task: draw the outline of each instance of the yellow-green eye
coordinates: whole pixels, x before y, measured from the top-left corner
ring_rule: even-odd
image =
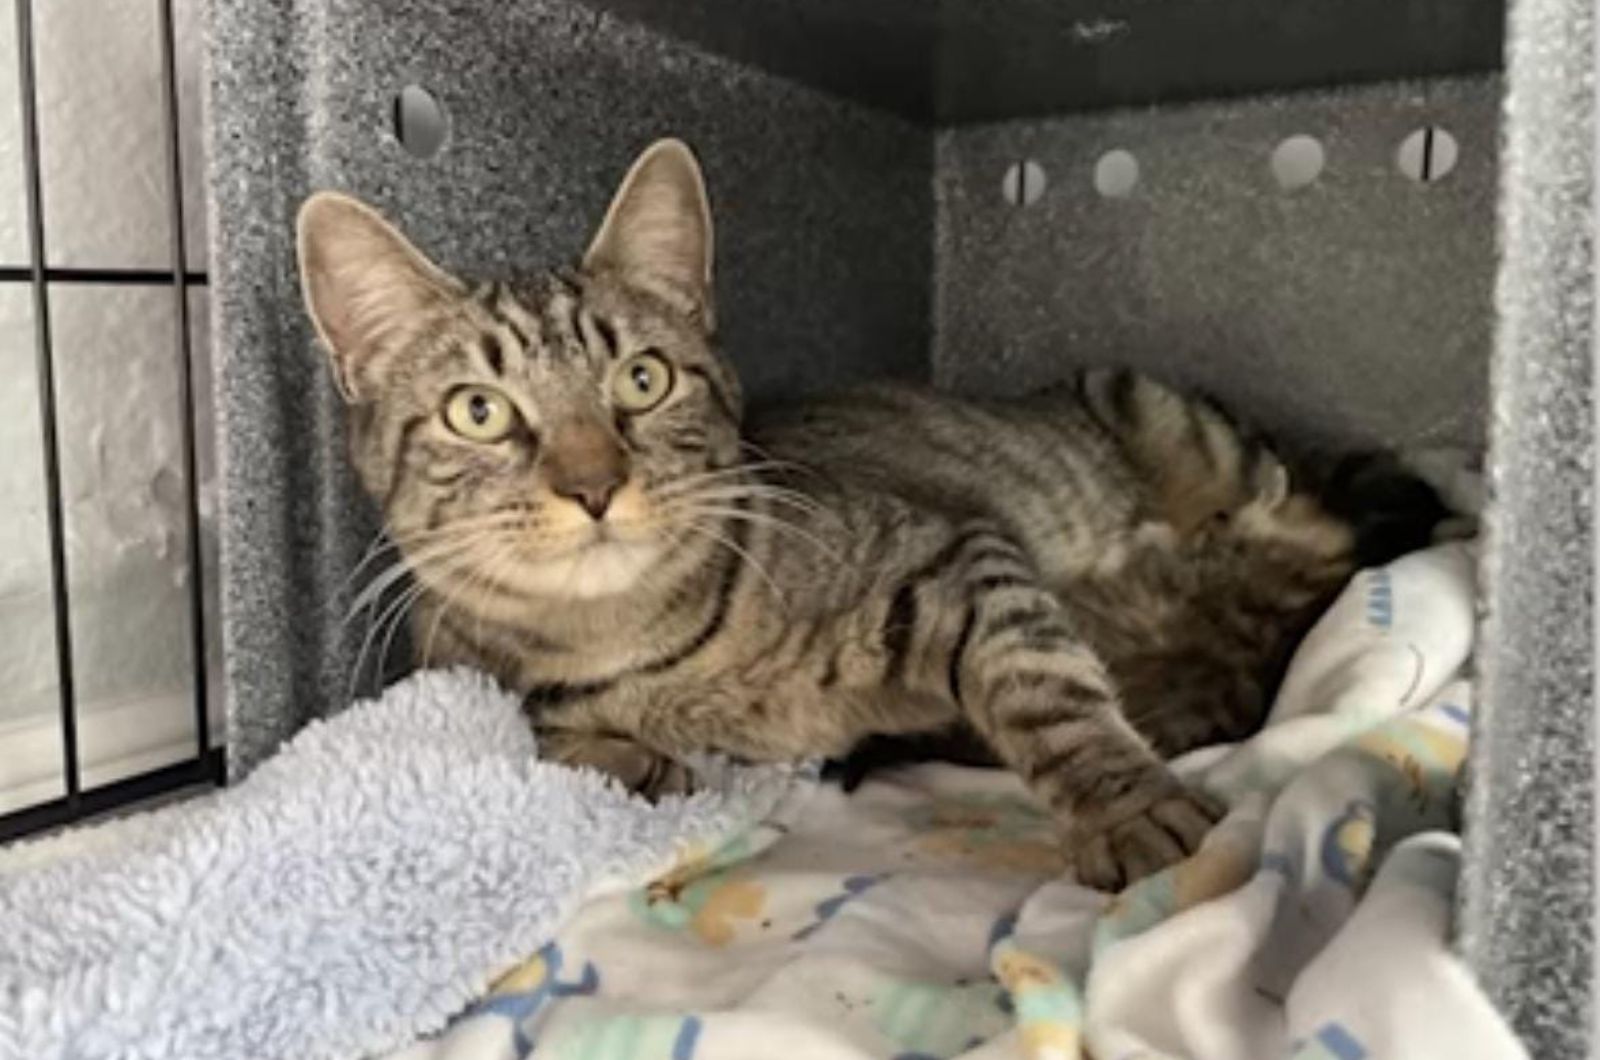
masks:
[[[670,364],[658,353],[647,351],[633,356],[621,364],[613,376],[612,387],[613,400],[621,408],[630,412],[643,412],[658,405],[670,392],[673,382],[673,373]]]
[[[453,391],[447,400],[444,415],[447,425],[459,435],[473,441],[487,443],[501,440],[511,431],[515,420],[515,412],[508,397],[496,389],[483,386],[462,386]]]

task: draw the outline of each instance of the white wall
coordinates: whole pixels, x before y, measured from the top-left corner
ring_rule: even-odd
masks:
[[[186,561],[187,493],[183,464],[176,309],[171,285],[52,282],[49,297],[81,757],[87,786],[186,758],[193,753],[190,575]],[[57,268],[171,270],[171,222],[157,0],[33,0],[47,262]],[[61,794],[57,673],[40,425],[33,295],[27,283],[0,282],[0,812]],[[0,0],[0,266],[30,266],[20,134],[14,0]],[[191,271],[204,269],[198,69],[199,0],[179,0],[180,114],[187,219],[184,241]],[[203,520],[213,556],[210,416],[201,416]],[[204,291],[190,296],[195,354],[206,352]],[[196,392],[204,402],[210,386],[201,363]],[[214,731],[220,731],[220,706],[213,703]]]

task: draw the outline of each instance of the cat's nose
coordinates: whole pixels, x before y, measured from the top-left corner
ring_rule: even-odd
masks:
[[[553,492],[580,505],[597,521],[603,518],[623,480],[620,475],[606,479],[569,482],[558,488],[553,487]]]
[[[544,472],[547,485],[553,494],[578,504],[596,521],[604,517],[616,494],[629,478],[629,464],[627,454],[613,434],[598,422],[579,421],[567,424],[552,433],[545,456]]]

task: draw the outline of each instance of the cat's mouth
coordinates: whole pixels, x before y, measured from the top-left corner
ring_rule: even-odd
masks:
[[[588,539],[580,544],[579,551],[614,543],[626,543],[615,527],[608,523],[602,522],[595,524],[588,534]]]
[[[660,557],[661,545],[646,537],[625,534],[614,528],[598,523],[586,538],[569,549],[526,566],[520,573],[528,591],[538,595],[574,599],[594,599],[621,594],[633,589]]]
[[[475,553],[465,558],[458,552],[430,556],[426,551],[412,562],[412,569],[437,592],[492,610],[505,601],[529,596],[563,600],[595,600],[633,591],[659,561],[666,546],[657,529],[641,520],[609,519],[562,527],[559,533],[522,528],[481,543]]]
[[[651,528],[632,520],[622,521],[608,519],[595,522],[571,535],[569,547],[562,550],[562,555],[574,555],[615,546],[626,547],[637,547],[649,545],[654,541],[656,535]]]

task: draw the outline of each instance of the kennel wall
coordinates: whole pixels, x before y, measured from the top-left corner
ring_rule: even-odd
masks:
[[[1507,14],[1497,3],[1432,0],[1128,5],[1107,0],[766,0],[522,0],[506,3],[214,0],[212,15],[212,257],[223,447],[223,602],[231,773],[240,776],[305,721],[337,709],[384,669],[366,621],[345,622],[354,569],[376,526],[344,463],[339,404],[298,304],[291,218],[308,190],[339,187],[377,203],[444,265],[472,273],[572,259],[633,153],[657,135],[682,135],[702,154],[717,212],[723,340],[756,396],[792,395],[886,372],[979,393],[1023,390],[1084,362],[1132,363],[1213,391],[1247,417],[1302,445],[1446,446],[1488,457],[1491,505],[1485,564],[1486,618],[1460,937],[1469,961],[1539,1055],[1579,1055],[1588,1043],[1592,882],[1592,85],[1593,23],[1585,0],[1522,0]]]

